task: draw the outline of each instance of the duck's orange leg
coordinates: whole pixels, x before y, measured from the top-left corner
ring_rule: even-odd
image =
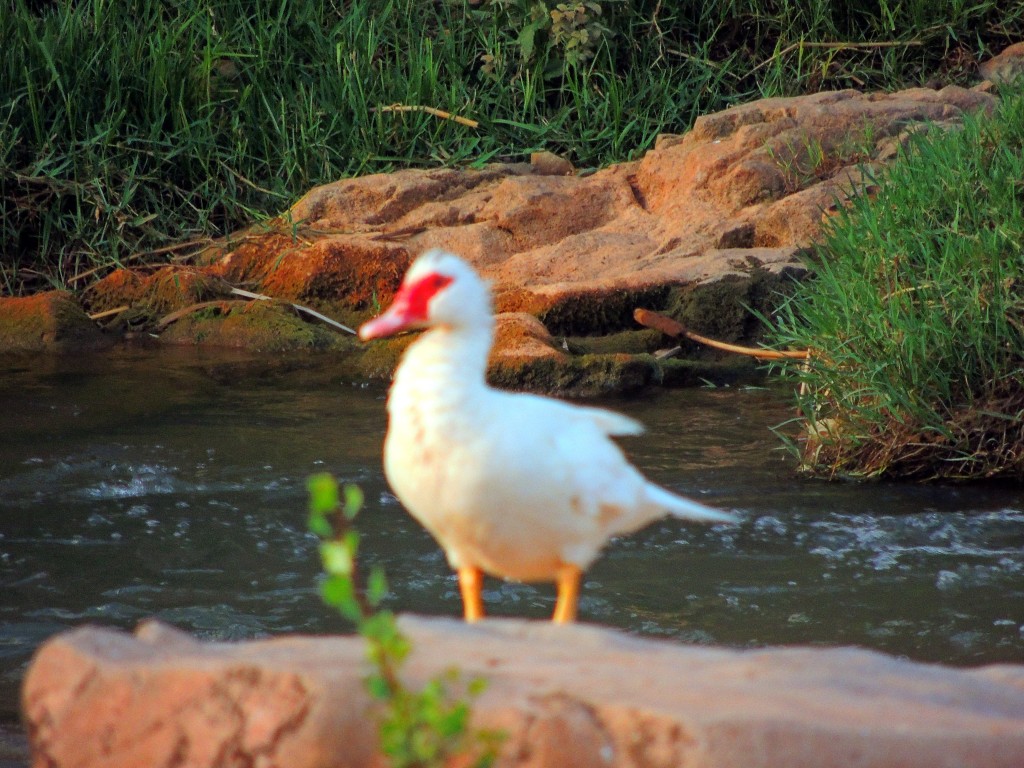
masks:
[[[579,568],[573,565],[564,565],[559,571],[557,578],[557,599],[553,619],[554,623],[570,623],[576,620],[577,608],[582,572]]]
[[[478,567],[469,566],[458,568],[458,575],[464,607],[464,617],[467,622],[474,622],[484,617],[484,611],[482,597],[483,573]]]

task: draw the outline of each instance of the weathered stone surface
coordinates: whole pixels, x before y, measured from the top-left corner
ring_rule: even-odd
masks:
[[[229,296],[230,285],[208,271],[190,267],[169,266],[148,275],[143,275],[128,269],[118,269],[89,288],[84,298],[92,312],[103,312],[125,305],[143,309],[157,317],[162,317],[174,311],[202,302]]]
[[[109,345],[111,341],[85,313],[71,294],[63,291],[51,291],[24,298],[0,298],[0,353],[53,351],[60,352],[92,351]]]
[[[382,241],[392,243],[384,284],[378,284],[377,299],[388,300],[409,257],[435,245],[459,252],[494,282],[498,311],[525,311],[546,321],[554,313],[583,333],[608,332],[628,327],[628,314],[611,322],[601,307],[617,296],[664,297],[667,291],[729,276],[802,271],[799,253],[820,235],[822,216],[862,181],[858,164],[874,164],[916,123],[950,124],[969,111],[992,107],[993,96],[950,86],[942,90],[914,89],[892,94],[864,94],[853,91],[764,100],[700,118],[689,134],[664,139],[640,161],[616,165],[588,176],[546,175],[527,165],[504,165],[481,170],[410,171],[351,179],[318,188],[294,206],[287,218],[314,250],[331,241],[344,241],[351,255],[361,248],[380,251]],[[301,245],[285,259],[300,258]]]
[[[644,158],[589,174],[574,174],[570,163],[540,152],[527,163],[495,165],[481,169],[408,170],[344,180],[311,190],[283,216],[237,234],[206,250],[191,268],[169,267],[144,277],[115,272],[86,295],[92,312],[127,304],[158,316],[218,296],[227,285],[240,285],[282,299],[310,303],[353,327],[389,301],[411,259],[429,247],[443,247],[463,255],[494,283],[497,312],[531,314],[558,337],[607,335],[635,329],[631,315],[637,306],[666,311],[701,300],[696,288],[725,281],[770,283],[755,310],[770,312],[779,292],[804,272],[800,254],[820,236],[823,219],[864,182],[863,167],[879,168],[891,159],[908,136],[923,125],[951,125],[968,112],[992,108],[994,95],[949,86],[941,90],[918,88],[888,94],[845,91],[759,101],[700,118],[684,136],[663,136]],[[579,378],[572,373],[608,369],[610,361],[582,361],[570,350],[549,350],[532,342],[526,355],[521,334],[502,333],[494,359],[502,377],[551,391]],[[716,329],[704,320],[736,308],[719,303],[725,294],[708,294],[709,302],[680,320],[711,336]],[[386,376],[396,355],[371,350],[359,365],[363,371]],[[754,341],[759,330],[758,323],[730,323],[725,341]],[[668,368],[694,361],[646,361],[661,381],[672,381]],[[177,328],[170,336],[217,344],[224,334],[184,334]],[[732,303],[742,307],[744,288],[734,288]],[[545,379],[536,375],[542,368],[556,375]]]
[[[1019,42],[1008,47],[994,57],[980,64],[979,69],[981,75],[985,80],[1000,84],[1007,84],[1024,75],[1024,42]]]
[[[863,650],[794,648],[738,651],[643,640],[598,627],[492,620],[472,627],[450,620],[404,617],[401,622],[415,649],[404,672],[410,686],[457,665],[465,677],[484,676],[490,683],[474,709],[475,725],[504,730],[500,766],[689,766],[693,768],[948,768],[958,767],[1017,768],[1024,763],[1024,666],[997,666],[965,670],[918,664]],[[358,639],[297,637],[233,644],[202,643],[160,625],[148,624],[134,637],[118,632],[88,627],[53,638],[39,650],[25,681],[22,704],[33,750],[33,765],[39,768],[285,766],[289,768],[379,765],[368,698],[363,691],[364,651]]]

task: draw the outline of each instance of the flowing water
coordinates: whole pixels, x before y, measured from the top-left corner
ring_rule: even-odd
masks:
[[[319,568],[315,540],[305,531],[305,477],[326,470],[364,487],[368,503],[360,518],[365,560],[384,564],[392,585],[391,608],[451,616],[460,612],[457,586],[437,546],[387,491],[379,459],[385,424],[384,386],[354,383],[331,357],[303,358],[270,366],[250,358],[146,351],[4,364],[0,379],[0,723],[16,711],[18,685],[33,650],[52,634],[87,622],[125,628],[153,615],[205,638],[234,639],[345,630],[315,594]],[[922,660],[965,665],[1024,660],[1024,488],[1007,486],[930,486],[826,483],[799,478],[769,427],[789,418],[789,401],[781,389],[704,389],[661,393],[604,403],[646,422],[648,434],[622,441],[632,459],[661,484],[741,514],[741,525],[708,528],[667,520],[612,545],[587,576],[581,603],[581,619],[680,642],[748,647],[769,644],[861,645]],[[486,607],[494,614],[545,619],[553,608],[552,587],[487,582]]]

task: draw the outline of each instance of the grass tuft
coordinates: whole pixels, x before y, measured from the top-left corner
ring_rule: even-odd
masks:
[[[809,367],[788,366],[802,385],[799,407],[807,433],[794,444],[808,470],[824,475],[909,477],[927,479],[1024,478],[1024,165],[1024,91],[1008,95],[993,116],[977,115],[967,120],[962,130],[924,132],[877,182],[877,191],[859,197],[834,219],[814,265],[815,278],[782,307],[773,331],[776,344],[813,350]]]

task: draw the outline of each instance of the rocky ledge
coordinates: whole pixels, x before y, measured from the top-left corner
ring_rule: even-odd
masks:
[[[761,329],[748,307],[766,312],[804,271],[800,255],[820,236],[823,219],[896,155],[898,148],[914,131],[957,124],[965,113],[992,108],[997,97],[983,91],[951,87],[868,94],[848,91],[763,100],[699,118],[686,136],[663,135],[643,159],[588,173],[550,156],[537,156],[532,163],[490,165],[479,169],[410,170],[345,180],[314,189],[281,216],[215,243],[175,264],[155,268],[116,270],[81,294],[84,309],[113,335],[159,336],[164,343],[244,347],[274,353],[289,349],[334,349],[347,353],[358,375],[388,375],[403,344],[401,340],[361,346],[350,337],[299,317],[287,302],[306,304],[354,327],[390,299],[409,261],[426,248],[438,246],[461,253],[495,284],[500,339],[491,364],[494,381],[525,388],[578,394],[634,388],[655,382],[678,384],[708,379],[723,382],[751,376],[752,363],[720,359],[684,339],[679,359],[665,360],[650,353],[677,343],[633,322],[635,307],[663,311],[697,332],[726,341],[755,342]],[[43,313],[36,321],[22,321],[29,340],[0,339],[3,349],[36,349],[75,334],[50,331],[54,307],[67,302],[64,297],[10,309]],[[231,291],[240,288],[277,299],[267,303]],[[60,314],[81,325],[82,313]]]
[[[789,648],[739,651],[646,640],[591,626],[566,626],[493,619],[471,627],[452,620],[403,617],[400,621],[414,648],[404,674],[416,686],[456,664],[465,679],[481,675],[489,684],[474,708],[474,726],[500,729],[505,735],[498,766],[600,766],[722,768],[948,768],[957,767],[1016,768],[1024,764],[1024,666],[994,666],[965,670],[916,663],[858,649]],[[359,679],[366,671],[362,641],[349,637],[294,637],[239,643],[202,643],[164,625],[149,622],[134,635],[87,627],[52,638],[38,651],[24,683],[23,708],[36,768],[287,766],[291,768],[379,766],[371,705]]]

